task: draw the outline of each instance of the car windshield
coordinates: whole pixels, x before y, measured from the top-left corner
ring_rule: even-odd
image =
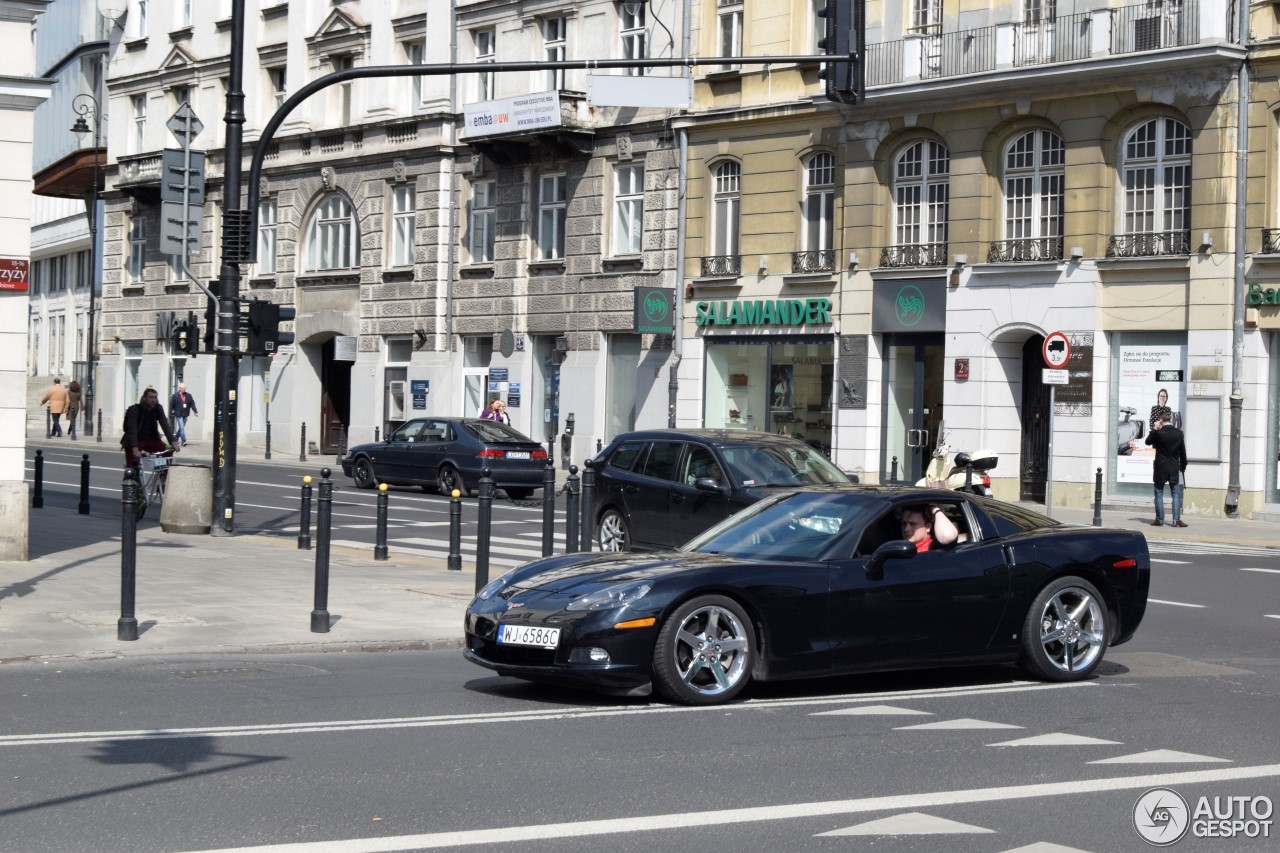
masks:
[[[740,486],[799,486],[850,483],[849,477],[819,453],[797,442],[772,445],[742,445],[721,447],[722,453],[730,469],[731,478]]]
[[[877,503],[860,494],[848,492],[796,492],[760,501],[717,525],[689,542],[680,550],[727,555],[742,559],[806,561],[824,559],[837,539],[856,540],[856,535],[874,515]]]
[[[462,427],[485,443],[536,443],[531,438],[500,422],[494,421],[475,421],[464,423]]]

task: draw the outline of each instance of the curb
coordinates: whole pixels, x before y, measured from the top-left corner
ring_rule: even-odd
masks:
[[[342,654],[411,651],[459,650],[466,646],[463,639],[448,640],[358,641],[338,643],[306,643],[218,646],[167,651],[163,649],[141,649],[137,651],[88,651],[80,653],[52,655],[38,655],[0,659],[0,666],[10,666],[61,661],[99,661],[151,656],[168,658],[203,657],[232,654],[237,655],[261,655],[335,653]]]

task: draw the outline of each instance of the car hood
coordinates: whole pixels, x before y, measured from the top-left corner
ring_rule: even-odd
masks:
[[[561,593],[573,590],[588,591],[600,587],[643,580],[653,580],[682,572],[736,563],[735,559],[720,555],[691,552],[669,551],[655,554],[602,555],[583,561],[552,567],[515,578],[503,591],[503,597],[525,592]]]

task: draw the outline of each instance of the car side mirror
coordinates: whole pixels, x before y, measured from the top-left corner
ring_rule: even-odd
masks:
[[[868,579],[879,580],[884,577],[884,564],[890,560],[914,558],[917,554],[915,544],[905,540],[893,540],[880,545],[873,553],[866,564],[865,572]]]
[[[695,480],[694,486],[697,490],[718,493],[727,493],[727,488],[721,485],[719,481],[711,477],[700,477]]]

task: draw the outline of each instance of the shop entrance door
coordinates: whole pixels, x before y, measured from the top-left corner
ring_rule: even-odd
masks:
[[[1022,352],[1023,373],[1022,378],[1022,412],[1023,428],[1021,441],[1020,500],[1044,503],[1046,496],[1046,486],[1048,465],[1050,388],[1043,383],[1043,336],[1034,335],[1025,342]]]
[[[321,372],[321,453],[336,454],[340,447],[346,447],[346,433],[350,420],[350,390],[352,362],[335,359],[336,338],[332,338],[323,344]]]
[[[922,477],[938,438],[943,418],[943,337],[939,335],[886,335],[884,371],[881,478],[883,482],[902,482],[913,483]]]

